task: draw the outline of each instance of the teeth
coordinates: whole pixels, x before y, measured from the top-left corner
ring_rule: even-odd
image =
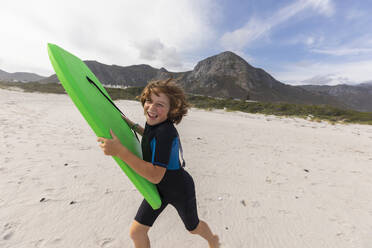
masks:
[[[149,117],[154,118],[158,117],[157,116],[156,114],[152,114],[148,113]]]

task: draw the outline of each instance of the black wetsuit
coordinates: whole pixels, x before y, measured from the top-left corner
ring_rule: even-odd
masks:
[[[167,169],[160,183],[156,185],[162,200],[162,204],[160,208],[154,211],[145,199],[141,204],[136,215],[135,220],[144,225],[152,226],[158,216],[165,208],[169,204],[173,205],[176,209],[182,220],[187,230],[191,231],[195,229],[199,223],[196,204],[195,189],[193,180],[189,173],[182,168],[179,158],[179,151],[180,143],[178,133],[173,124],[168,120],[156,125],[151,126],[146,123],[145,130],[141,141],[143,156],[144,160],[151,163],[156,166],[161,166]]]

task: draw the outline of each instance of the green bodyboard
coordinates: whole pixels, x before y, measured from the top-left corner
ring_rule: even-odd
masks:
[[[129,149],[133,154],[142,159],[142,153],[140,144],[128,125],[122,118],[120,113],[109,100],[112,100],[105,89],[93,73],[82,60],[54,44],[48,44],[48,52],[50,60],[60,82],[80,112],[94,132],[99,137],[111,138],[109,129],[112,129],[123,145]],[[123,161],[117,157],[113,157],[114,159],[130,180],[151,206],[154,209],[158,209],[161,205],[161,200],[158,192],[156,186],[138,174]]]

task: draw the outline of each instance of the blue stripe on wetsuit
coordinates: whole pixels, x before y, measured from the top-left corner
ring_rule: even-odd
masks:
[[[150,145],[152,153],[152,160],[151,160],[154,165],[158,165],[166,168],[169,170],[176,170],[180,169],[179,150],[179,142],[178,137],[175,137],[172,143],[171,151],[169,159],[168,164],[164,164],[157,161],[154,161],[155,157],[156,145],[156,139],[154,138],[151,140]]]

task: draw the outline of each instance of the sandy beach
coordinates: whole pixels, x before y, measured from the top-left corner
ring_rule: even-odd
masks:
[[[234,248],[354,248],[372,248],[372,126],[332,124],[325,122],[314,122],[297,118],[285,118],[245,113],[192,109],[177,128],[180,134],[189,173],[195,178],[199,217],[209,223],[213,231],[220,236],[221,247]],[[62,247],[105,248],[133,247],[128,234],[130,225],[142,198],[126,176],[111,157],[104,156],[97,143],[95,135],[67,95],[31,93],[0,89],[0,248]],[[173,207],[168,206],[155,223],[149,234],[153,248],[184,247],[202,248],[207,246],[204,240],[187,232]],[[145,121],[140,103],[120,100],[115,102],[129,118],[143,125]]]

